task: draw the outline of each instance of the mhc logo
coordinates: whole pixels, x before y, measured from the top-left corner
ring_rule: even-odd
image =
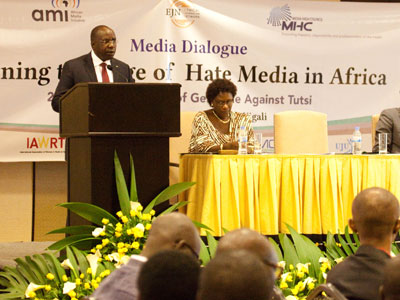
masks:
[[[284,6],[271,9],[267,24],[270,24],[275,27],[281,27],[281,31],[312,31],[311,24],[312,26],[313,22],[307,21],[308,22],[302,21],[302,18],[296,18],[292,17],[291,11],[289,6],[286,3]]]
[[[53,9],[34,9],[32,12],[32,19],[37,22],[84,22],[84,19],[82,17],[82,11],[78,11],[75,9],[79,8],[81,0],[49,0]]]

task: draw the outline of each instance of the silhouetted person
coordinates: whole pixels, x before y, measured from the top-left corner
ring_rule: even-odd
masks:
[[[354,255],[350,256],[336,266],[328,273],[327,282],[333,284],[345,296],[349,299],[378,300],[378,290],[383,281],[383,270],[385,265],[390,259],[390,253],[391,245],[399,230],[400,225],[399,216],[399,203],[395,196],[387,190],[375,187],[364,190],[357,195],[354,200],[352,206],[352,212],[353,218],[349,220],[349,225],[352,230],[358,233],[361,245]]]
[[[144,263],[152,256],[162,250],[176,250],[191,255],[197,259],[200,249],[200,238],[197,230],[190,219],[186,215],[176,212],[157,217],[153,223],[144,249],[140,255],[132,255],[127,264],[114,271],[106,278],[100,284],[93,294],[92,297],[98,300],[114,299],[123,300],[133,300],[138,299],[137,280],[139,272]]]
[[[251,229],[243,228],[231,231],[221,238],[218,244],[216,255],[222,254],[227,251],[238,250],[246,250],[257,256],[264,265],[271,278],[275,279],[275,272],[278,268],[277,263],[278,262],[277,257],[275,250],[272,245],[267,238],[256,231]],[[273,295],[273,299],[284,299],[282,292],[274,286]]]
[[[230,250],[216,255],[214,259],[210,261],[202,271],[200,278],[197,300],[241,300],[245,299],[258,300],[270,300],[274,283],[274,279],[257,256],[246,250]]]
[[[386,265],[384,269],[384,275],[383,284],[380,288],[380,300],[400,300],[400,257],[392,258]]]
[[[181,252],[172,250],[166,250],[157,253],[146,262],[140,271],[138,279],[139,299],[142,300],[195,300],[196,296],[200,271],[200,265],[198,260],[193,257]]]

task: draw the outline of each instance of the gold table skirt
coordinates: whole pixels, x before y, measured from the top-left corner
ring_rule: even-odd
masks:
[[[390,190],[399,200],[400,196],[400,155],[206,155],[187,154],[180,157],[180,181],[192,181],[198,183],[180,196],[180,201],[190,201],[183,210],[189,217],[210,227],[218,237],[223,235],[224,229],[231,230],[243,227],[251,228],[265,235],[270,235],[289,232],[284,224],[288,224],[301,233],[310,234],[343,233],[351,214],[352,200],[361,190],[376,186]]]

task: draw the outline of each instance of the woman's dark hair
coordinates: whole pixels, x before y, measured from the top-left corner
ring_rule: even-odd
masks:
[[[206,97],[209,104],[211,105],[212,101],[221,93],[226,92],[231,93],[233,97],[236,95],[237,89],[234,83],[229,80],[225,79],[214,79],[208,86],[206,92]]]

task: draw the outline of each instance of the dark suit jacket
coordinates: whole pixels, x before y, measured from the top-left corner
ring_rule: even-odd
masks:
[[[375,139],[375,143],[373,148],[373,152],[378,152],[379,146],[379,142],[378,137],[379,133],[388,133],[388,141],[387,139],[388,147],[388,153],[400,153],[400,108],[392,108],[381,111],[383,112],[380,115],[379,120],[376,127]]]
[[[76,84],[82,82],[97,82],[97,79],[92,59],[90,53],[68,61],[64,65],[62,70],[62,74],[52,100],[52,108],[57,112],[59,112],[59,105],[60,97]],[[114,82],[133,82],[130,69],[128,65],[121,61],[114,58],[111,61]]]
[[[379,300],[379,287],[383,282],[383,270],[386,263],[391,257],[383,251],[368,245],[361,245],[355,254],[347,258],[342,262],[338,264],[328,272],[327,283],[331,283],[346,297],[350,300]]]

